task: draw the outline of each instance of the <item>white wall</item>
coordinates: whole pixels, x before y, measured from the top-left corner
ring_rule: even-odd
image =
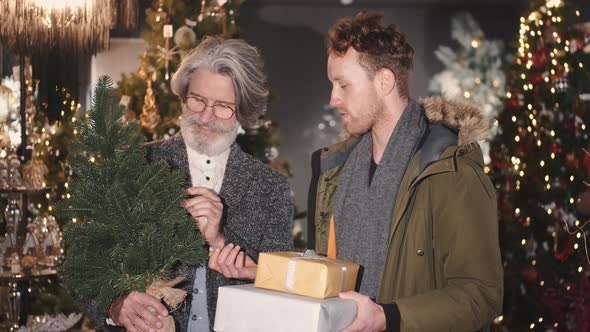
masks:
[[[109,75],[114,82],[115,88],[123,73],[135,72],[139,69],[140,57],[147,48],[147,45],[143,39],[139,38],[111,38],[109,50],[99,53],[91,58],[90,71],[90,82],[86,89],[87,100],[87,105],[86,109],[90,108],[92,89],[101,75]]]

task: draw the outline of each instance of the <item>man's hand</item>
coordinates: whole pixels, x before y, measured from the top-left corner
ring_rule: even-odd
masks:
[[[168,311],[160,301],[154,297],[145,293],[134,291],[125,296],[120,297],[111,304],[108,312],[111,319],[119,326],[125,327],[130,332],[155,332],[163,326],[160,317],[164,317],[168,316]]]
[[[254,280],[256,275],[257,264],[248,256],[243,252],[240,251],[240,246],[234,246],[233,244],[229,244],[221,249],[217,248],[210,252],[210,256],[208,264],[209,268],[223,274],[227,278],[241,279]]]
[[[339,293],[339,297],[343,299],[350,299],[355,301],[357,305],[357,318],[342,332],[381,332],[386,330],[386,323],[385,314],[382,307],[374,302],[367,296],[358,293],[353,291]]]
[[[223,204],[220,198],[209,189],[204,187],[191,187],[186,191],[191,195],[195,195],[195,197],[185,200],[182,205],[191,215],[194,219],[197,227],[203,237],[212,248],[223,248],[225,239],[221,231],[221,223],[223,212]]]

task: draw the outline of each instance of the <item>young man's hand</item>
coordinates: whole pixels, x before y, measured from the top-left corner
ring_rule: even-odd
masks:
[[[357,318],[342,332],[381,332],[386,330],[386,323],[385,314],[383,310],[383,307],[372,301],[369,297],[353,291],[339,293],[339,297],[343,299],[350,299],[355,301],[357,305]]]

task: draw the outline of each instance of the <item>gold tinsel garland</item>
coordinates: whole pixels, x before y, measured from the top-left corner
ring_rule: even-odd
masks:
[[[36,52],[45,52],[49,50],[56,50],[69,51],[75,53],[94,54],[109,47],[109,34],[113,20],[113,13],[112,2],[107,0],[66,0],[62,1],[50,0],[0,0],[0,40],[16,52],[22,54],[30,54]]]
[[[144,128],[149,132],[152,133],[157,126],[161,120],[158,110],[155,96],[152,89],[152,82],[149,78],[147,81],[147,87],[146,94],[144,98],[144,104],[142,108],[142,114],[140,115],[141,125]]]

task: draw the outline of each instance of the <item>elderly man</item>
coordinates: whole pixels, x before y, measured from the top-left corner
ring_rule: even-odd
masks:
[[[180,133],[172,138],[151,143],[148,149],[148,160],[166,160],[172,168],[184,171],[191,186],[187,189],[188,197],[183,206],[193,217],[197,228],[209,245],[210,255],[208,266],[191,269],[183,266],[178,272],[189,279],[185,288],[190,295],[188,308],[175,311],[173,315],[181,331],[206,331],[213,328],[218,286],[241,284],[254,279],[256,272],[256,262],[260,252],[292,250],[292,219],[293,209],[289,186],[286,178],[240,150],[235,141],[240,124],[247,125],[257,120],[266,110],[268,92],[262,59],[257,49],[241,40],[226,40],[207,38],[185,56],[171,83],[172,90],[181,100],[183,109]],[[166,308],[156,299],[144,293],[134,292],[114,301],[109,310],[110,323],[125,327],[129,331],[154,331],[162,326],[158,317],[168,315]]]

